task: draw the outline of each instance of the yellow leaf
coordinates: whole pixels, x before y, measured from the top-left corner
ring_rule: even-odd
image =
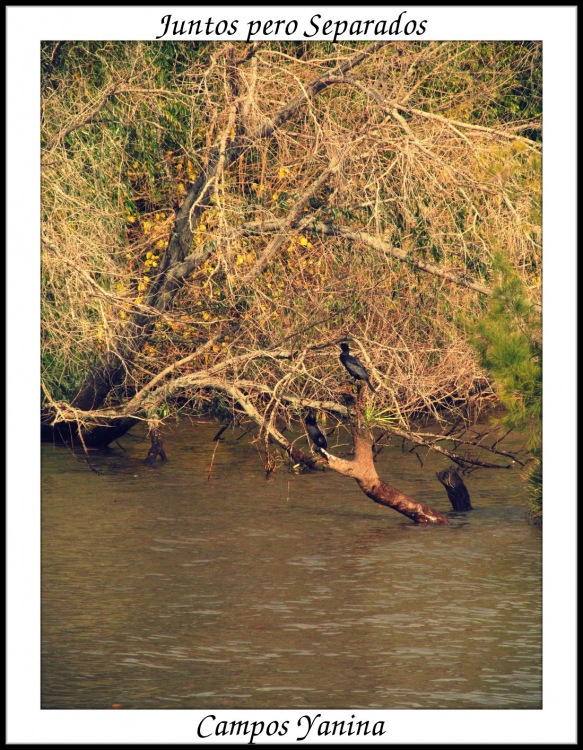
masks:
[[[289,169],[287,168],[281,167],[278,173],[278,177],[281,179],[283,178],[289,173]]]
[[[204,311],[202,312],[202,316],[205,321],[210,319],[210,315],[208,312]]]
[[[138,296],[135,300],[136,305],[137,304],[141,304],[143,300],[143,298],[142,296]]]
[[[278,193],[274,193],[272,196],[272,198],[274,201],[278,199],[279,195]]]
[[[126,314],[124,310],[120,311],[119,316],[123,319],[127,318],[126,317]]]
[[[132,166],[133,166],[134,169],[137,169],[139,166],[139,162],[137,161],[135,161]]]
[[[302,236],[299,241],[301,246],[307,246],[308,242],[307,238],[306,238]]]
[[[231,130],[230,134],[231,138],[234,138],[236,133],[235,127],[234,126]]]
[[[206,230],[206,225],[202,224],[200,224],[197,228],[198,231],[205,232]]]
[[[239,265],[244,263],[244,259],[242,255],[240,254],[237,255],[236,264]]]
[[[129,223],[135,223],[137,218],[131,215],[127,215],[126,218],[126,222]]]
[[[213,350],[214,352],[218,352],[222,349],[221,348],[220,346],[215,344],[214,346],[213,344]]]
[[[143,279],[145,282],[149,282],[150,278],[149,276],[145,275],[144,274]]]
[[[152,258],[153,253],[151,252],[153,251],[148,251],[146,254],[146,259],[148,259]]]

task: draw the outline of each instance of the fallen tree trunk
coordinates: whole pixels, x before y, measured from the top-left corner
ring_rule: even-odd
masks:
[[[364,383],[360,382],[356,385],[358,390],[355,413],[351,421],[351,431],[354,443],[354,459],[348,460],[336,457],[321,448],[320,453],[326,458],[329,467],[340,474],[354,478],[363,492],[376,503],[389,507],[406,516],[417,523],[427,523],[443,525],[449,525],[448,520],[440,513],[408,496],[385,482],[378,476],[374,462],[372,437],[364,419],[364,408],[365,390]]]
[[[54,422],[55,414],[52,410],[46,410],[41,415],[41,441],[67,444],[68,445],[79,444],[88,449],[99,449],[107,446],[124,435],[141,420],[131,417],[112,418],[104,424],[96,424],[87,429],[83,428],[78,422],[72,421]]]
[[[364,493],[375,502],[393,509],[418,523],[429,523],[449,526],[448,520],[442,514],[404,494],[379,478],[374,464],[372,447],[373,443],[372,437],[368,434],[363,419],[365,394],[364,383],[357,383],[358,395],[356,401],[356,420],[351,423],[355,449],[355,458],[349,461],[335,457],[323,449],[317,451],[325,458],[330,468],[341,474],[354,478]],[[312,468],[320,468],[316,462],[308,457],[291,443],[272,425],[261,415],[236,386],[222,386],[257,424],[264,428],[270,437],[283,448],[293,460]]]
[[[327,461],[330,468],[339,473],[354,478],[363,492],[376,503],[389,507],[406,516],[417,523],[428,523],[444,525],[449,524],[448,520],[440,513],[408,496],[382,480],[378,475],[373,461],[372,440],[366,438],[357,432],[354,436],[355,455],[353,460],[347,460],[338,458],[323,450],[320,451]]]

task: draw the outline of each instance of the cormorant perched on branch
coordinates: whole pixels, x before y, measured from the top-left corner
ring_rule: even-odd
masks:
[[[350,354],[348,343],[341,343],[340,345],[342,352],[340,355],[340,360],[351,376],[356,379],[365,381],[372,392],[376,394],[376,390],[370,382],[369,375],[367,371],[359,359],[355,356]]]
[[[327,449],[327,442],[326,438],[319,428],[315,416],[314,411],[310,409],[305,419],[307,431],[312,441],[318,448]]]

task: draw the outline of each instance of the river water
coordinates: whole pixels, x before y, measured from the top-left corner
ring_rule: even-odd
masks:
[[[541,607],[541,531],[525,523],[525,489],[518,469],[480,470],[466,479],[475,511],[455,515],[435,474],[450,462],[430,454],[423,464],[396,445],[385,449],[378,458],[378,475],[411,496],[449,515],[451,527],[422,526],[367,499],[353,480],[328,471],[297,475],[282,469],[267,480],[255,447],[236,430],[223,433],[209,477],[216,423],[183,424],[164,437],[169,463],[148,467],[142,464],[149,444],[142,432],[124,437],[111,451],[91,457],[96,474],[66,448],[42,445],[42,704],[44,708],[108,708],[118,703],[127,708],[265,709],[276,708],[540,708],[542,700]]]

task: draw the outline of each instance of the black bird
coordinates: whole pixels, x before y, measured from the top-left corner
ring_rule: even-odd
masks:
[[[369,375],[367,371],[359,359],[355,356],[350,354],[348,343],[341,343],[340,345],[342,352],[340,355],[340,360],[351,376],[356,379],[365,381],[372,392],[376,394],[376,390],[370,382]]]
[[[325,436],[320,430],[315,417],[314,411],[310,409],[305,419],[307,431],[314,444],[319,448],[327,449],[327,441]]]

